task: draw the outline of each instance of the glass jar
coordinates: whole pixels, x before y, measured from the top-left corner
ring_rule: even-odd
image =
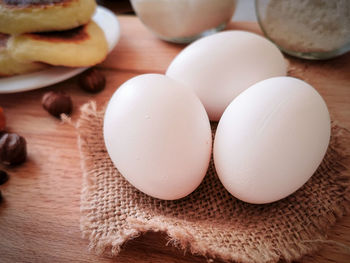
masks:
[[[155,34],[160,38],[167,41],[178,43],[187,43],[206,35],[222,30],[231,19],[236,7],[236,0],[131,0],[132,5],[135,12],[144,24]]]
[[[259,23],[265,35],[277,45],[284,52],[297,57],[309,59],[329,59],[344,54],[350,50],[350,0],[255,0],[256,11]]]

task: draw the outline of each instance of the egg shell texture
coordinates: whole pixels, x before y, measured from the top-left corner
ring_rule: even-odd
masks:
[[[163,75],[155,74],[144,74],[131,79],[124,83],[113,95],[107,107],[104,119],[104,136],[106,147],[112,161],[126,179],[139,190],[153,197],[171,200],[180,198],[189,194],[200,184],[206,173],[210,158],[212,143],[210,124],[205,109],[193,91],[186,88],[181,84]]]
[[[267,203],[276,201],[289,195],[301,187],[313,174],[321,162],[327,149],[330,137],[330,119],[327,107],[323,99],[312,86],[298,79],[287,77],[275,77],[257,83],[239,95],[226,109],[218,125],[214,143],[214,161],[219,178],[227,190],[236,197],[244,201],[252,203]]]
[[[244,90],[257,82],[271,77],[280,76],[286,76],[287,64],[282,54],[274,44],[265,38],[253,33],[236,30],[232,30],[215,34],[198,40],[189,45],[176,56],[167,69],[166,75],[183,83],[189,88],[194,89],[207,111],[210,120],[214,121],[218,121],[225,109],[232,100]]]

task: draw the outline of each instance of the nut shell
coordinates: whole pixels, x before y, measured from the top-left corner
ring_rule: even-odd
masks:
[[[8,165],[17,165],[23,163],[26,159],[27,156],[26,141],[23,137],[18,135],[19,134],[11,133],[5,133],[1,136],[0,141],[0,161],[5,164]]]
[[[5,129],[6,125],[6,119],[4,114],[3,109],[4,108],[0,107],[0,131],[3,131]]]
[[[62,113],[69,115],[72,111],[72,101],[69,95],[68,95],[63,92],[58,92],[50,91],[46,93],[45,93],[42,98],[42,102],[43,108],[47,111],[52,115],[58,118],[59,118]]]
[[[1,185],[7,182],[9,178],[8,174],[4,171],[2,170],[0,170],[0,185]]]
[[[92,68],[80,75],[79,80],[79,86],[84,90],[91,93],[96,93],[101,91],[105,88],[106,82],[105,76],[99,71],[94,68]]]

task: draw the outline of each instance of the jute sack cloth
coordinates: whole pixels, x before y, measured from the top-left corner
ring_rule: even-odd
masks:
[[[102,129],[104,111],[97,111],[95,103],[91,102],[82,106],[80,119],[77,124],[79,146],[83,170],[83,182],[81,198],[81,229],[85,237],[89,239],[91,249],[100,254],[107,252],[117,256],[123,243],[147,231],[164,231],[176,246],[210,258],[219,258],[226,261],[251,262],[277,262],[280,258],[289,261],[298,259],[304,255],[316,251],[327,238],[327,231],[349,208],[350,200],[349,167],[344,167],[345,163],[349,164],[350,132],[333,124],[331,143],[322,164],[308,182],[300,189],[289,197],[274,203],[262,205],[252,205],[236,199],[225,190],[217,177],[212,160],[205,179],[193,193],[182,199],[174,201],[159,200],[148,196],[137,190],[125,180],[111,162],[105,148]]]

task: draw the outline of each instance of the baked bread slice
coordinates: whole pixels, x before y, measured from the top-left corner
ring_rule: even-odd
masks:
[[[87,24],[77,28],[65,31],[48,32],[42,33],[29,33],[13,36],[10,40],[8,45],[11,53],[14,58],[20,61],[27,62],[41,62],[57,66],[80,67],[85,67],[92,66],[103,61],[107,55],[108,51],[108,45],[103,31],[95,22],[91,21]]]
[[[30,32],[57,31],[71,29],[87,23],[92,16],[96,8],[96,4],[95,0],[0,0],[0,32],[8,34],[20,34]]]
[[[7,47],[8,40],[10,39],[10,35],[1,34],[0,32],[0,77],[5,77],[14,75],[27,73],[41,70],[49,66],[42,63],[28,62],[21,62],[15,59],[14,59],[9,50]]]

